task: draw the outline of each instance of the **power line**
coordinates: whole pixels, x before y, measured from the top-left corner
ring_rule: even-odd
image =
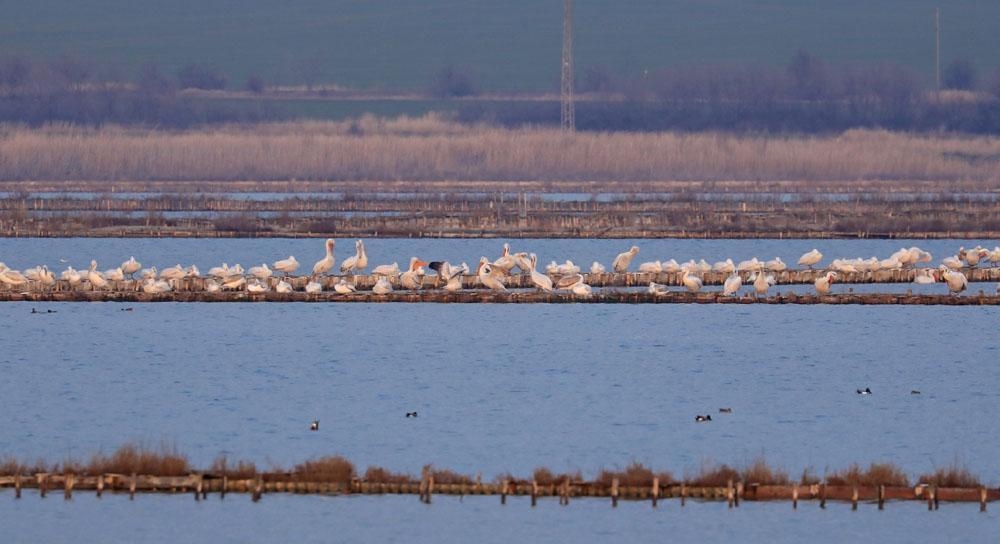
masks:
[[[572,0],[564,0],[564,15],[561,84],[561,126],[564,130],[575,131],[575,115],[573,73],[572,37]]]

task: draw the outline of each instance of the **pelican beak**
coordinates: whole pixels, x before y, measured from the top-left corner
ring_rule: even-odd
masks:
[[[415,262],[415,266],[418,267],[425,266],[429,264],[428,262],[418,260],[418,261]]]

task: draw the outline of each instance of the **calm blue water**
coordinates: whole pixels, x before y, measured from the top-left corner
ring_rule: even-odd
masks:
[[[207,465],[219,454],[284,466],[321,454],[341,453],[360,465],[375,464],[416,473],[426,462],[489,478],[506,471],[525,475],[539,465],[591,474],[636,460],[681,476],[709,460],[742,465],[761,455],[796,475],[807,466],[821,474],[857,462],[892,460],[915,474],[958,460],[995,486],[1000,468],[1000,421],[991,413],[1000,402],[997,329],[1000,307],[590,305],[134,304],[135,312],[121,312],[119,303],[42,304],[0,303],[0,373],[6,386],[0,400],[0,451],[27,459],[79,457],[132,440],[148,444],[173,443],[199,465]],[[788,504],[749,504],[732,513],[722,504],[693,504],[683,510],[670,501],[655,512],[646,504],[627,504],[614,511],[603,501],[576,501],[566,509],[546,500],[535,511],[516,499],[504,510],[495,498],[437,499],[428,509],[412,497],[320,498],[269,495],[256,506],[243,496],[197,503],[187,497],[96,498],[82,493],[67,505],[57,496],[41,501],[31,493],[19,502],[0,492],[0,515],[12,514],[19,529],[13,541],[275,541],[405,541],[409,542],[638,540],[668,534],[681,541],[794,540],[841,542],[850,539],[991,541],[999,528],[995,509],[983,516],[974,505],[945,506],[931,515],[919,504],[891,504],[886,512],[835,505],[823,513],[812,504],[793,514]],[[294,253],[308,264],[322,252],[319,240],[18,240],[0,239],[0,259],[16,268],[66,259],[81,265],[93,255],[110,266],[134,254],[147,264],[260,262]],[[884,255],[907,243],[896,241],[640,241],[644,258],[782,256],[787,262],[816,245],[829,256]],[[372,240],[368,245],[373,264],[409,256],[475,261],[480,254],[498,255],[501,240]],[[628,241],[513,241],[547,259],[610,260]],[[977,241],[917,243],[939,257]],[[694,424],[694,414],[713,413],[711,424]],[[56,314],[30,315],[33,306],[58,310]],[[860,398],[853,390],[869,386],[876,394]],[[320,433],[307,431],[314,417],[322,422]],[[733,407],[732,415],[717,414],[719,407]]]

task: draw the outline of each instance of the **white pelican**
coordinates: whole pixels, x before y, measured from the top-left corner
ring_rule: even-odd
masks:
[[[14,287],[26,284],[28,283],[28,278],[18,271],[11,269],[0,263],[0,282],[10,287]]]
[[[36,282],[43,286],[52,287],[55,283],[55,274],[49,270],[46,266],[42,265],[37,267],[25,270],[23,274],[27,280]]]
[[[401,275],[400,282],[402,287],[409,290],[419,290],[422,286],[422,271],[418,270],[423,266],[429,264],[416,257],[411,257],[410,264],[408,270]]]
[[[756,295],[765,295],[766,297],[769,288],[776,283],[774,276],[761,271],[756,273],[753,279],[753,284]]]
[[[755,257],[749,260],[745,260],[740,262],[737,267],[737,271],[743,272],[744,271],[758,271],[762,268],[763,264]]]
[[[60,274],[60,278],[68,282],[71,287],[75,287],[81,283],[82,279],[82,275],[71,266],[64,271]]]
[[[288,282],[284,280],[280,280],[275,289],[276,293],[292,293],[294,290],[292,286]]]
[[[990,252],[979,246],[968,251],[967,250],[965,259],[970,267],[974,267],[978,265],[981,260],[989,256]]]
[[[482,284],[490,290],[499,291],[507,290],[500,279],[494,273],[492,266],[486,257],[482,257],[477,270],[477,276]]]
[[[391,283],[387,279],[386,277],[379,277],[372,290],[374,294],[383,295],[392,292],[393,290]]]
[[[931,284],[937,281],[934,276],[930,269],[920,269],[916,274],[914,278],[914,283],[919,284]]]
[[[273,274],[272,270],[268,266],[266,263],[263,263],[259,266],[254,266],[249,268],[248,273],[252,276],[262,281],[267,281]]]
[[[546,267],[546,274],[551,275],[559,275],[559,266],[553,259]]]
[[[242,290],[247,284],[246,280],[243,276],[239,275],[233,275],[223,281],[222,288],[225,290]]]
[[[655,296],[661,296],[669,294],[669,289],[667,285],[659,284],[651,281],[648,287],[647,292]]]
[[[600,262],[594,261],[590,268],[590,274],[602,274],[606,272],[606,268]]]
[[[700,274],[701,269],[698,263],[692,259],[680,265],[680,271],[687,271],[693,274]]]
[[[162,270],[159,275],[160,279],[167,280],[179,280],[183,278],[186,274],[184,268],[179,264],[175,265],[177,266],[167,268]]]
[[[511,255],[509,243],[503,243],[503,249],[502,256],[493,262],[493,269],[508,275],[510,271],[516,264],[516,259]]]
[[[462,281],[462,276],[470,271],[467,264],[463,262],[459,267],[452,267],[446,283],[444,287],[445,291],[454,292],[461,290],[463,286]]]
[[[953,270],[960,270],[963,266],[962,262],[957,256],[953,256],[942,259],[942,264],[943,266]]]
[[[259,293],[268,291],[268,286],[260,281],[260,280],[254,277],[246,286],[246,290],[251,293]]]
[[[327,239],[325,243],[326,254],[324,258],[316,262],[312,270],[314,276],[325,274],[334,268],[335,261],[333,252],[335,245],[335,239]],[[277,262],[275,267],[277,269]]]
[[[638,270],[641,273],[658,273],[662,272],[662,262],[658,260],[653,262],[645,262],[640,264]]]
[[[213,267],[208,270],[208,275],[216,278],[221,279],[228,277],[230,274],[230,268],[227,263],[223,263],[221,267]]]
[[[810,268],[810,269],[821,261],[824,255],[815,248],[810,251],[802,255],[798,261],[798,265],[803,266]]]
[[[322,292],[323,288],[321,283],[314,281],[309,281],[305,287],[305,292],[310,294]]]
[[[989,252],[988,258],[992,266],[996,266],[994,265],[1000,264],[1000,246],[996,246],[993,250]]]
[[[141,287],[142,291],[146,293],[163,293],[171,291],[171,286],[166,281],[158,280],[151,278],[147,278],[142,282]]]
[[[622,273],[627,272],[629,266],[634,257],[639,253],[639,248],[636,246],[632,246],[628,251],[618,254],[612,262],[612,270],[616,273]]]
[[[558,265],[556,270],[556,274],[564,275],[571,274],[578,274],[580,271],[580,267],[576,265],[570,260],[566,260],[564,264]]]
[[[701,258],[697,264],[697,271],[702,274],[708,273],[712,270],[712,266],[708,262]]]
[[[89,272],[88,271],[87,279],[93,290],[102,289],[108,285],[107,281],[100,272],[97,271],[97,264],[96,260],[92,260]]]
[[[856,266],[847,260],[843,259],[835,259],[830,266],[831,269],[837,272],[844,273],[855,273],[859,271]]]
[[[582,274],[570,274],[572,275],[563,276],[554,282],[554,289],[571,289],[573,285],[584,280]]]
[[[213,279],[208,279],[205,283],[205,291],[212,293],[220,291],[221,287],[217,281]]]
[[[338,283],[334,285],[334,291],[339,294],[348,294],[355,293],[356,289],[355,285],[349,283],[342,277]]]
[[[278,271],[284,273],[286,277],[296,271],[299,267],[299,263],[294,256],[290,256],[286,259],[280,260],[273,263],[273,268]]]
[[[703,286],[703,282],[699,277],[692,275],[689,270],[685,269],[681,278],[683,284],[691,293],[695,293],[701,290]]]
[[[682,269],[675,259],[671,259],[663,262],[661,264],[663,272],[673,273],[677,273]]]
[[[732,271],[725,281],[723,287],[723,294],[727,296],[736,295],[742,286],[742,277],[734,271]]]
[[[899,270],[902,268],[902,264],[897,257],[890,257],[890,258],[879,261],[879,269],[884,270]]]
[[[727,258],[726,261],[717,262],[713,265],[712,270],[719,273],[733,273],[736,268],[734,263],[731,258]]]
[[[552,291],[553,285],[552,279],[547,275],[540,273],[536,270],[537,262],[537,255],[533,253],[530,256],[530,260],[529,271],[531,280],[534,285],[541,290],[548,292]]]
[[[356,254],[344,260],[341,265],[340,270],[342,274],[352,274],[364,270],[368,264],[368,260],[365,248],[362,240],[359,239],[355,242]]]
[[[779,272],[783,271],[787,269],[787,265],[778,257],[776,257],[772,260],[770,260],[765,263],[766,268],[772,271]]]
[[[526,252],[519,252],[513,255],[517,268],[523,273],[528,273],[532,265],[530,261],[529,254]]]
[[[579,276],[579,280],[574,284],[570,288],[572,293],[577,296],[586,298],[592,296],[592,288],[590,285],[583,283],[583,279],[582,276]]]
[[[380,265],[376,267],[372,270],[373,275],[384,276],[396,276],[400,274],[400,269],[397,262],[396,264],[395,262],[390,265]]]
[[[122,263],[121,268],[124,273],[134,278],[134,274],[141,269],[141,264],[135,260],[134,256],[130,256],[129,260]]]
[[[939,272],[939,276],[940,280],[946,283],[952,295],[957,295],[966,290],[968,283],[966,276],[963,273],[942,267]]]
[[[196,265],[192,264],[192,265],[188,267],[185,271],[185,277],[192,278],[196,278],[200,277],[200,271]]]
[[[932,259],[932,255],[928,252],[915,246],[910,248],[909,249],[911,259],[914,264],[923,263],[929,263]]]
[[[821,276],[815,280],[814,285],[817,294],[821,295],[825,295],[829,294],[831,286],[835,281],[836,273],[832,271],[828,271],[825,275]]]

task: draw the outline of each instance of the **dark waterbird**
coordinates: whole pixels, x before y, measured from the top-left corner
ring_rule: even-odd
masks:
[[[697,422],[705,422],[712,421],[712,419],[710,415],[696,415],[695,420]]]
[[[313,431],[318,431],[319,429],[319,422],[318,420],[314,420],[311,424],[310,426],[310,430]]]
[[[414,418],[418,417],[418,415],[416,411],[412,412],[406,412],[406,417],[408,418],[412,417]]]
[[[872,392],[868,386],[864,390],[858,389],[856,391],[857,394],[862,395],[870,395],[873,393]]]

